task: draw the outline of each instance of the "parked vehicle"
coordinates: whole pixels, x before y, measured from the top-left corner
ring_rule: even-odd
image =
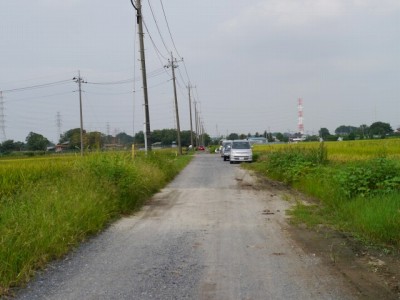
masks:
[[[225,143],[225,144],[222,149],[222,154],[221,156],[223,157],[224,161],[229,160],[230,155],[231,151],[231,148],[232,142],[229,142]]]
[[[245,140],[234,140],[231,145],[230,155],[229,159],[231,164],[235,162],[244,162],[242,161],[248,162],[252,162],[253,158],[252,149],[250,144],[249,141]]]
[[[232,140],[223,140],[221,141],[220,142],[220,146],[221,144],[220,149],[220,153],[221,157],[224,157],[223,152],[224,146],[227,144],[232,142]]]

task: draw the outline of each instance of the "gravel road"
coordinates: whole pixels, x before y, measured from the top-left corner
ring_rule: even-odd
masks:
[[[255,179],[237,165],[230,165],[217,155],[199,154],[175,180],[153,198],[139,213],[116,222],[103,233],[81,246],[63,260],[52,264],[25,288],[17,293],[15,299],[190,299],[357,299],[357,294],[344,278],[322,263],[318,256],[306,254],[289,237],[285,212],[290,204],[271,191],[254,189]]]

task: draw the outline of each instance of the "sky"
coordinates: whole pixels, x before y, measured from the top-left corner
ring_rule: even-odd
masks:
[[[227,135],[231,133],[298,132],[298,98],[303,100],[304,133],[315,134],[324,126],[332,132],[341,125],[357,126],[378,121],[390,123],[393,129],[400,127],[400,1],[396,0],[202,0],[142,0],[142,10],[146,29],[144,34],[151,130],[176,127],[173,86],[171,68],[165,68],[172,56],[176,59],[177,96],[181,131],[190,129],[188,85],[192,85],[191,94],[193,117],[195,101],[206,132],[211,136]],[[0,92],[0,140],[11,139],[24,142],[29,132],[39,133],[56,143],[61,133],[80,126],[78,84],[72,80],[79,72],[84,82],[82,86],[82,109],[84,130],[114,135],[122,131],[131,135],[143,129],[144,118],[142,84],[135,12],[129,0],[64,0],[0,1]]]

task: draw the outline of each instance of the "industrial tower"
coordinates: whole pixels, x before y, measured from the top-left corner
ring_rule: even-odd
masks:
[[[304,135],[304,131],[303,116],[303,101],[300,97],[298,100],[298,132],[302,135]]]

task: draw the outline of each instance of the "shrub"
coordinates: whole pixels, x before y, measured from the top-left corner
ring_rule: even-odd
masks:
[[[313,148],[298,148],[288,147],[275,152],[271,152],[268,156],[266,161],[268,173],[272,175],[277,179],[282,180],[287,183],[292,183],[298,180],[302,176],[313,170],[316,165],[324,164],[327,160],[327,150],[322,142],[319,147]]]
[[[400,169],[393,160],[382,157],[381,158],[377,158],[364,162],[355,163],[339,172],[336,178],[338,182],[339,188],[342,191],[346,198],[352,198],[356,196],[366,197],[379,191],[386,193],[391,192],[400,188]]]

